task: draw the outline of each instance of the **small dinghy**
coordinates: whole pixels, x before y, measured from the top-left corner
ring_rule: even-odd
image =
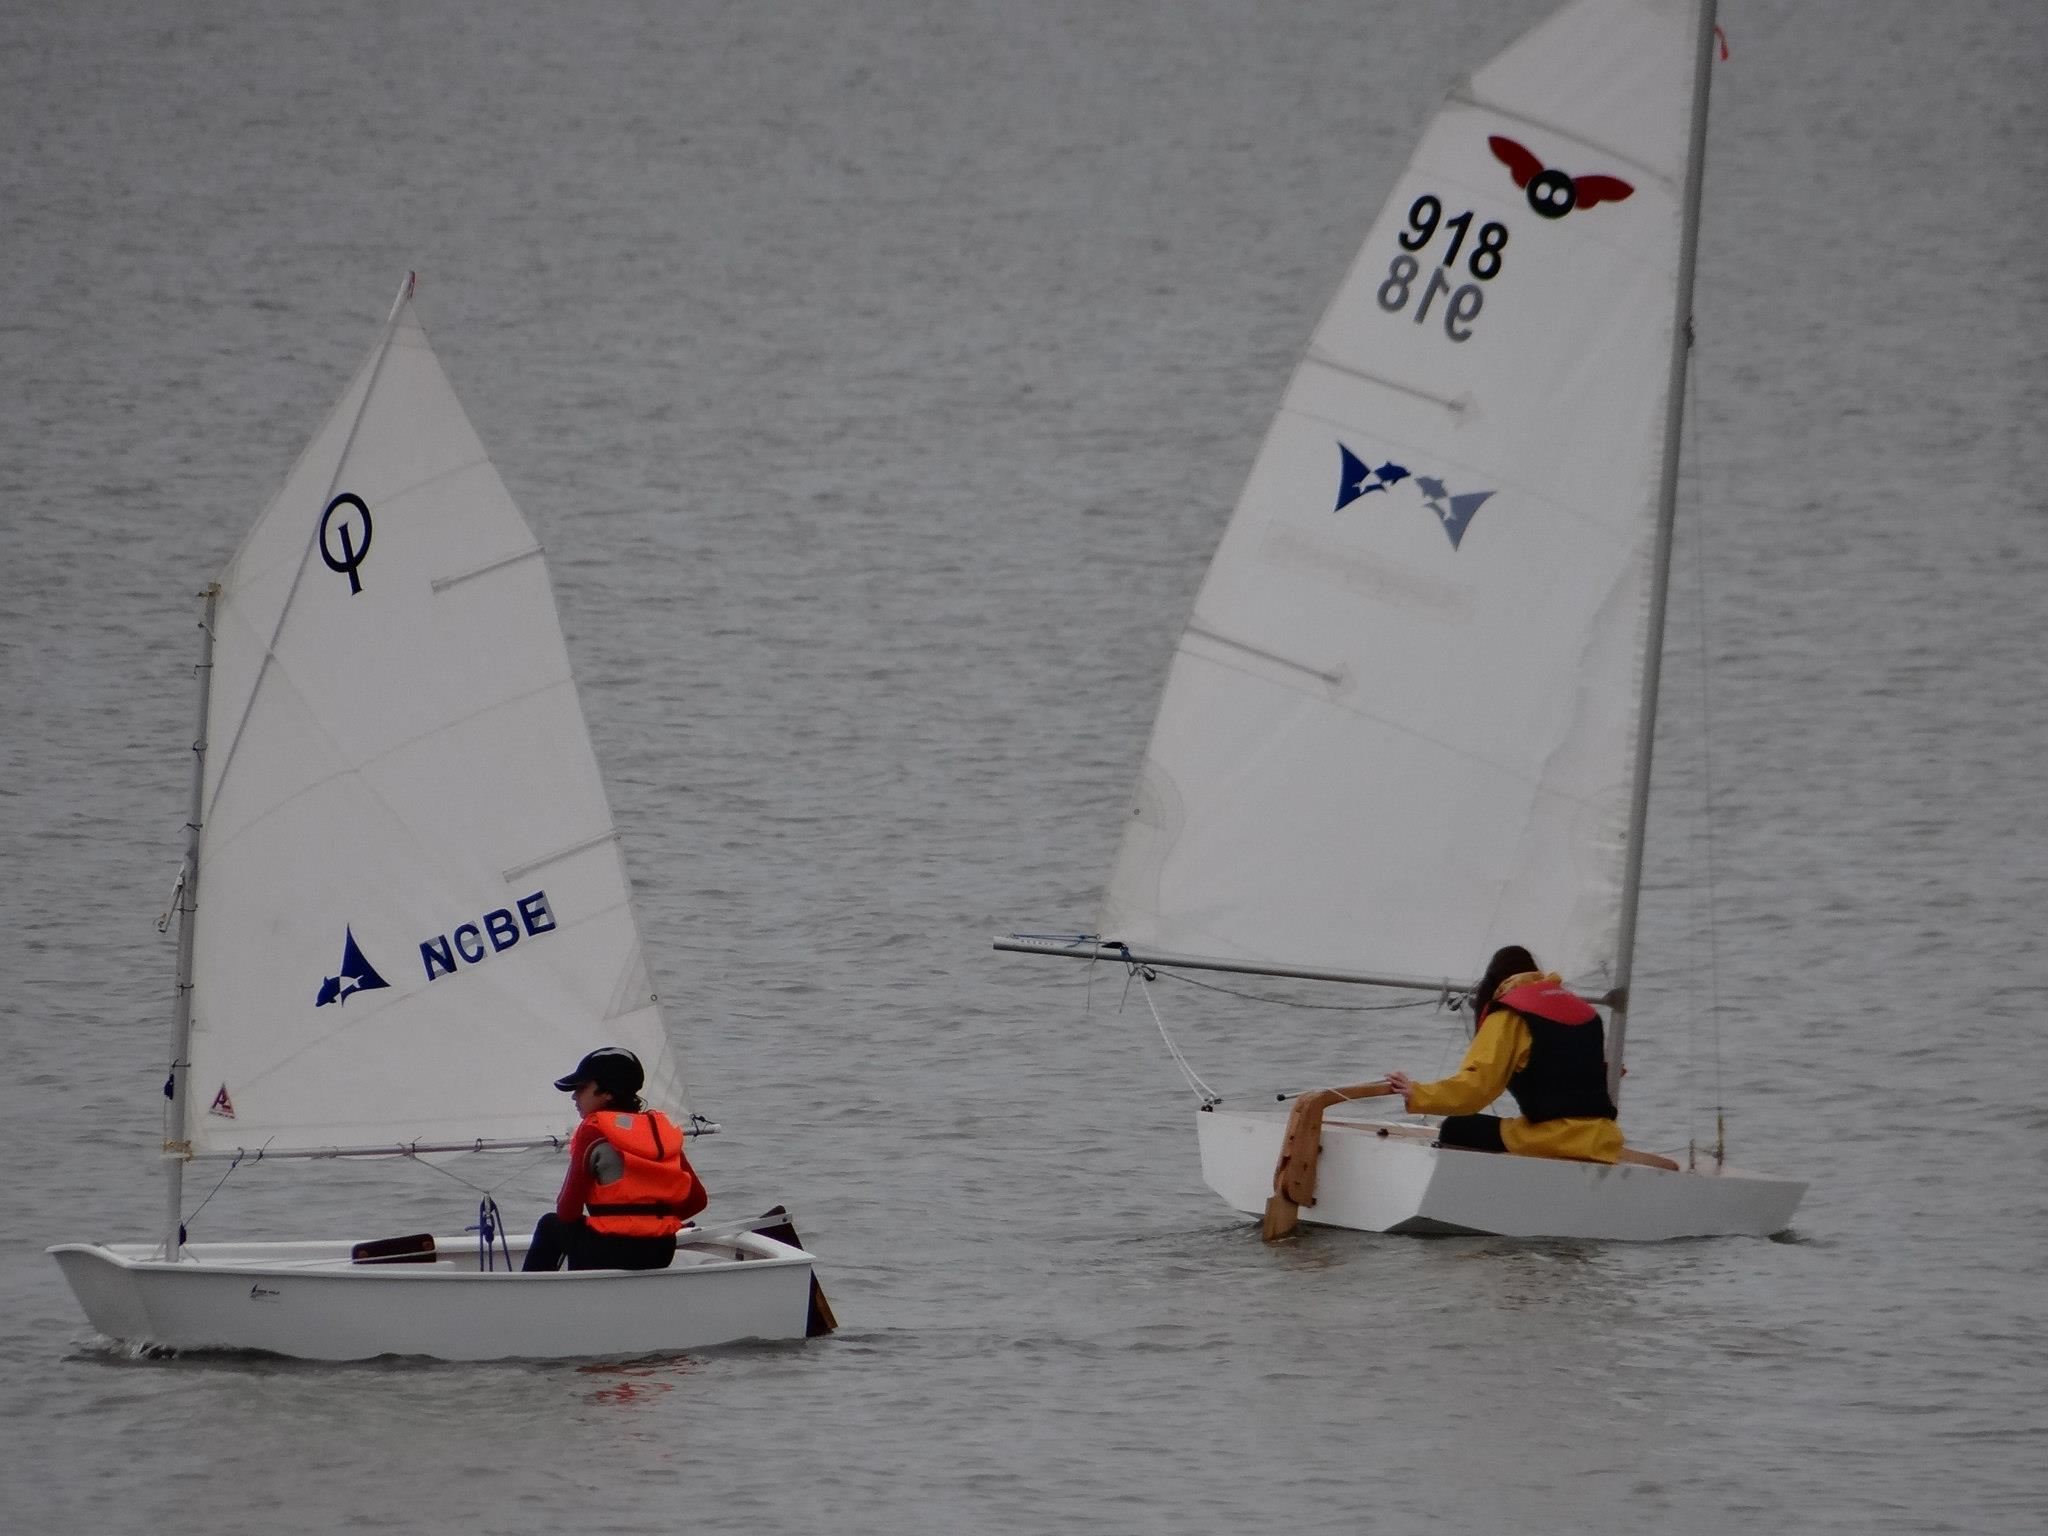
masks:
[[[1296,369],[1178,642],[1095,936],[999,938],[997,949],[1150,967],[1186,967],[1460,994],[1501,945],[1524,945],[1609,1014],[1609,1094],[1619,1099],[1671,550],[1714,18],[1712,0],[1574,0],[1458,85],[1430,124]],[[1314,1201],[1301,1220],[1361,1230],[1638,1239],[1780,1231],[1804,1194],[1802,1181],[1736,1171],[1716,1153],[1680,1170],[1460,1150],[1353,1111],[1325,1117]],[[1197,1117],[1203,1179],[1233,1208],[1257,1216],[1274,1196],[1287,1111],[1209,1099]]]
[[[797,1339],[830,1326],[808,1253],[781,1212],[725,1232],[685,1228],[666,1270],[518,1273],[525,1238],[492,1233],[494,1207],[478,1212],[483,1234],[286,1242],[187,1242],[182,1171],[187,1162],[507,1153],[566,1146],[573,1113],[553,1079],[594,1045],[624,1046],[645,1064],[645,1102],[694,1134],[716,1129],[691,1113],[645,962],[626,869],[574,683],[543,553],[471,427],[414,313],[409,277],[374,349],[216,585],[205,594],[189,844],[177,895],[178,971],[165,1153],[170,1199],[161,1243],[63,1244],[50,1249],[95,1329],[136,1345],[259,1350],[318,1360],[407,1354],[457,1360],[657,1354],[747,1339]]]

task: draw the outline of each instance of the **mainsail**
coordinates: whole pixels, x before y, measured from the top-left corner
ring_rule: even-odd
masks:
[[[412,309],[409,283],[383,336],[223,575],[217,608],[202,806],[183,1137],[196,1155],[535,1141],[562,1134],[575,1117],[551,1081],[597,1043],[626,1045],[647,1065],[649,1104],[685,1117],[683,1082],[650,987],[624,864],[575,689],[542,552],[474,433]]]
[[[1394,189],[1291,381],[1180,639],[1108,889],[1099,931],[1142,951],[1409,976],[1469,977],[1500,943],[1519,942],[1584,986],[1620,976],[1632,785],[1646,749],[1637,732],[1652,623],[1660,491],[1674,346],[1698,9],[1686,0],[1580,0],[1539,25],[1450,95]]]

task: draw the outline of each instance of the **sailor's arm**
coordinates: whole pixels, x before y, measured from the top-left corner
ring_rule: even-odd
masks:
[[[602,1136],[586,1121],[577,1127],[570,1143],[568,1165],[556,1204],[556,1215],[567,1222],[583,1218],[585,1203],[595,1185],[589,1154],[593,1142],[602,1142]]]
[[[1429,1083],[1413,1083],[1400,1074],[1388,1074],[1404,1092],[1404,1103],[1410,1112],[1453,1116],[1480,1112],[1506,1091],[1511,1076],[1526,1063],[1531,1042],[1527,1026],[1518,1013],[1499,1007],[1488,1014],[1474,1038],[1457,1073]]]

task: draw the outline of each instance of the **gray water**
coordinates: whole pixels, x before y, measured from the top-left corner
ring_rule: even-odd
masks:
[[[1625,1120],[1637,1144],[1683,1150],[1725,1103],[1734,1158],[1813,1181],[1787,1238],[1632,1246],[1309,1234],[1271,1249],[1199,1184],[1189,1096],[1121,977],[991,954],[989,934],[1088,923],[1173,640],[1290,367],[1442,90],[1544,10],[1542,0],[1206,3],[324,4],[0,7],[0,678],[0,1035],[14,1183],[0,1253],[0,1522],[24,1531],[788,1528],[823,1531],[1625,1530],[2014,1531],[2048,1519],[2045,1112],[2033,1087],[2048,889],[2048,658],[2038,621],[2048,568],[2046,11],[2028,2],[1730,3],[1715,90],[1685,506]],[[42,1246],[160,1230],[157,1146],[173,955],[154,930],[182,847],[196,603],[370,342],[400,278],[418,268],[418,309],[512,491],[550,548],[570,645],[697,1105],[728,1128],[698,1149],[718,1215],[789,1202],[845,1326],[830,1340],[622,1365],[312,1366],[229,1356],[146,1359],[91,1337]],[[1454,1063],[1460,1026],[1448,1015],[1310,1011],[1159,982],[1152,998],[1205,1077],[1229,1093]],[[195,1218],[195,1236],[448,1229],[472,1218],[468,1189],[413,1166],[381,1175],[243,1170]],[[522,1226],[545,1205],[555,1169],[509,1174],[498,1196]]]

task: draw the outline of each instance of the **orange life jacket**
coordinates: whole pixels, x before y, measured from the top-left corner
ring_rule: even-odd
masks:
[[[709,1203],[683,1153],[683,1135],[660,1111],[624,1113],[604,1108],[586,1120],[622,1157],[625,1167],[620,1179],[594,1187],[585,1203],[590,1230],[617,1236],[658,1237],[676,1234],[684,1221]]]

